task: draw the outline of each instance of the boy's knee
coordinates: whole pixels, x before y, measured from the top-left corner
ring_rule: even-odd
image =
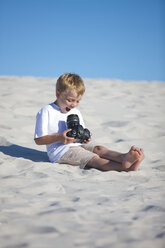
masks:
[[[105,149],[103,146],[97,145],[99,146],[95,146],[93,152],[97,154],[101,157],[102,154],[104,153]]]
[[[86,165],[86,168],[92,168],[90,167],[96,168],[97,161],[101,158],[96,154],[96,155],[91,158]]]

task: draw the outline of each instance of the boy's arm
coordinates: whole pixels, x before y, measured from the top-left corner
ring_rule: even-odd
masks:
[[[39,145],[46,145],[57,142],[62,142],[60,143],[67,144],[72,143],[76,140],[74,138],[68,137],[66,134],[72,129],[68,129],[64,131],[65,132],[55,134],[47,135],[37,138],[34,139],[36,144]]]

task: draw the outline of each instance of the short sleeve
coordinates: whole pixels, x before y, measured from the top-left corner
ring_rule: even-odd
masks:
[[[34,138],[38,138],[43,136],[48,135],[48,113],[47,109],[44,109],[44,108],[40,110],[37,114],[36,118],[36,122],[35,131]]]

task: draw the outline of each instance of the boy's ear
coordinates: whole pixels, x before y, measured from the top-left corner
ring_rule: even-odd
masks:
[[[56,90],[56,97],[59,97],[60,93],[59,90]]]

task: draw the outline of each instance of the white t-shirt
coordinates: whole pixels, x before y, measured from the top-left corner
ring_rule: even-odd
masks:
[[[67,128],[66,119],[67,121],[67,116],[71,114],[76,114],[79,116],[80,124],[85,128],[84,122],[81,114],[79,110],[76,108],[71,109],[68,113],[62,113],[57,105],[53,103],[49,103],[51,104],[47,105],[40,110],[37,114],[36,119],[36,124],[34,138],[38,138],[47,135],[53,134],[60,133],[66,130]],[[70,146],[74,146],[81,145],[81,143],[73,143],[65,145],[63,143],[59,142],[55,142],[46,146],[49,159],[52,162],[57,162],[62,156],[68,150]]]

